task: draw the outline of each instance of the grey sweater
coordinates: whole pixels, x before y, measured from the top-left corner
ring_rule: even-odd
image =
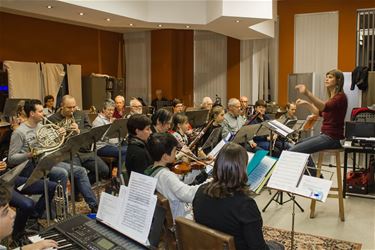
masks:
[[[17,165],[29,159],[27,155],[30,151],[30,147],[36,147],[38,144],[36,137],[36,133],[39,128],[43,125],[39,123],[35,128],[31,128],[24,123],[21,124],[12,134],[9,148],[8,159],[9,164],[13,165]]]

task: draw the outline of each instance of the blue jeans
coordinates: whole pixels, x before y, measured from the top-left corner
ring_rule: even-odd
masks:
[[[107,145],[97,150],[97,154],[100,156],[102,156],[113,157],[117,159],[117,163],[119,160],[119,151],[117,146],[111,145]],[[127,145],[122,145],[121,148],[121,164],[123,165],[125,162],[126,153],[127,149]]]
[[[88,152],[90,153],[78,153],[77,156],[73,157],[73,161],[75,165],[77,165],[82,166],[88,170],[89,170],[88,176],[91,184],[96,182],[95,165],[95,157],[93,152]],[[109,177],[109,168],[105,162],[99,157],[97,157],[97,163],[99,176],[99,180],[102,179],[108,179]]]
[[[322,150],[331,149],[337,149],[342,147],[342,146],[339,139],[334,139],[329,136],[324,134],[320,134],[320,135],[307,138],[299,142],[290,148],[289,151],[305,153],[310,154],[318,152]],[[311,167],[315,167],[315,165],[310,155],[308,162],[308,166]]]
[[[31,215],[35,215],[38,217],[42,216],[45,209],[45,205],[44,184],[42,180],[37,181],[28,187],[20,191],[19,192],[16,188],[22,185],[27,181],[27,177],[18,176],[15,181],[15,187],[12,191],[12,197],[9,205],[16,207],[17,211],[13,229],[13,239],[17,240],[23,233],[25,229],[26,223],[28,219]],[[57,184],[49,180],[47,185],[48,189],[48,196],[50,205],[53,198],[55,190]],[[25,194],[30,195],[41,194],[41,196],[35,205],[33,200],[23,195]]]
[[[91,207],[93,207],[97,206],[97,203],[96,198],[92,190],[90,182],[87,173],[86,169],[80,166],[74,165],[73,166],[74,184],[76,185],[77,191],[81,192],[82,195],[87,204]],[[70,164],[69,164],[65,162],[60,162],[55,168],[57,168],[59,172],[64,174],[68,179],[70,175]],[[62,184],[65,191],[66,189],[66,181],[65,183],[65,187],[63,183]]]

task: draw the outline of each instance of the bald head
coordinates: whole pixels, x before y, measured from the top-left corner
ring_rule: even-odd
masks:
[[[62,97],[61,108],[61,114],[65,117],[71,117],[76,109],[76,101],[74,97],[70,95],[66,95]]]

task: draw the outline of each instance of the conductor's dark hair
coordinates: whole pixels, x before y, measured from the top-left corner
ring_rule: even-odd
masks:
[[[36,105],[42,105],[41,101],[36,99],[32,99],[30,100],[26,100],[24,106],[24,110],[27,117],[29,117],[31,111],[35,112],[36,110]]]
[[[11,197],[11,193],[6,183],[2,180],[0,180],[0,207],[3,207],[7,205],[10,201]]]
[[[144,130],[146,127],[151,125],[151,120],[146,115],[142,114],[133,114],[128,120],[127,125],[128,133],[133,136],[136,136],[136,129],[140,130]]]
[[[158,110],[152,115],[151,119],[152,121],[152,125],[156,126],[158,120],[161,124],[164,124],[170,121],[172,117],[172,113],[171,112],[163,108]]]
[[[162,157],[164,154],[171,155],[173,148],[177,147],[178,143],[178,142],[174,136],[168,133],[156,133],[151,135],[148,141],[148,149],[151,156],[154,161],[160,161]]]

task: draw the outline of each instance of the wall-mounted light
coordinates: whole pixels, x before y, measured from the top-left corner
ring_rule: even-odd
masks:
[[[50,5],[47,6],[48,9],[52,9],[53,7]]]
[[[162,27],[162,24],[158,24],[158,27]]]
[[[82,16],[85,14],[82,12],[80,12],[79,15]]]
[[[107,20],[108,22],[112,20],[110,18],[106,18],[106,22]]]

